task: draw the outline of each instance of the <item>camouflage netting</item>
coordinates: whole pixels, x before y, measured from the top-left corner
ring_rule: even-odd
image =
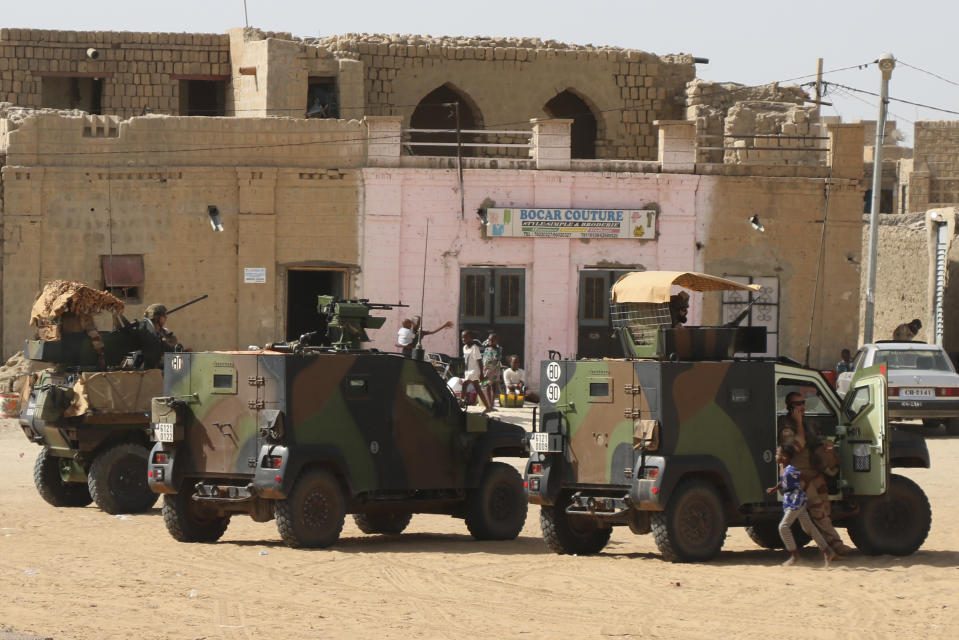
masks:
[[[32,361],[26,358],[22,352],[18,352],[6,361],[4,365],[0,366],[0,393],[19,393],[25,376],[46,366],[42,363]]]
[[[72,314],[79,319],[88,318],[103,311],[122,313],[125,304],[107,292],[94,289],[83,283],[72,281],[56,280],[47,284],[38,296],[31,310],[30,326],[37,326],[38,336],[44,340],[56,340],[60,338],[61,318],[64,314]],[[81,321],[78,330],[85,324]]]

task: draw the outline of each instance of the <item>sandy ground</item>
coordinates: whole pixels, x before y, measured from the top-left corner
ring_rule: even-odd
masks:
[[[866,557],[855,552],[831,570],[820,569],[815,548],[806,549],[801,566],[783,569],[784,553],[758,549],[741,529],[731,529],[721,557],[705,565],[678,565],[662,561],[652,539],[618,527],[604,553],[590,558],[548,554],[541,540],[537,507],[532,508],[521,537],[511,542],[475,542],[461,520],[417,514],[405,535],[390,537],[361,534],[348,517],[340,542],[331,550],[293,550],[282,545],[274,523],[259,524],[237,516],[219,544],[181,544],[167,534],[158,508],[147,514],[113,517],[94,508],[64,509],[51,508],[35,492],[31,470],[39,449],[25,439],[13,420],[0,422],[0,639],[13,632],[56,638],[419,638],[482,637],[511,638],[579,637],[644,638],[828,638],[959,637],[959,508],[953,471],[959,466],[959,438],[933,437],[929,441],[934,468],[904,472],[924,488],[933,506],[933,528],[922,550],[908,558]]]

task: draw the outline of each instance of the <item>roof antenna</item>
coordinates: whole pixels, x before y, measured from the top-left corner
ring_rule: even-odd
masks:
[[[422,345],[425,299],[425,289],[426,271],[428,251],[428,245],[429,227],[430,219],[426,218],[426,229],[424,245],[424,254],[421,299],[420,321],[417,330],[417,343],[412,354],[414,360],[424,360],[424,350]]]

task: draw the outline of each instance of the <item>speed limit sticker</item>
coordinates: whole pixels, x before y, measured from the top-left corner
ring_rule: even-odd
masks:
[[[546,374],[547,378],[550,382],[554,382],[558,381],[561,375],[561,366],[556,362],[551,362],[547,364],[546,370]]]
[[[560,398],[560,386],[554,383],[550,383],[547,387],[545,394],[546,398],[549,402],[554,404],[558,402]]]

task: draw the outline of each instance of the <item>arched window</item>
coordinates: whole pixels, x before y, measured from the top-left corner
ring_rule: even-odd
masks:
[[[554,96],[544,107],[544,111],[552,118],[573,120],[571,135],[571,158],[592,159],[596,156],[597,121],[592,111],[584,100],[568,89]]]
[[[410,129],[449,129],[454,131],[446,133],[411,133],[411,142],[431,142],[454,143],[458,140],[455,131],[457,123],[455,103],[459,104],[459,129],[464,130],[479,129],[482,125],[482,118],[472,101],[449,84],[445,84],[429,93],[419,102],[410,119]],[[411,146],[411,152],[415,155],[446,156],[455,156],[457,152],[456,146]],[[473,147],[462,147],[462,156],[475,156]],[[474,140],[474,136],[463,134],[460,142],[470,142]]]

